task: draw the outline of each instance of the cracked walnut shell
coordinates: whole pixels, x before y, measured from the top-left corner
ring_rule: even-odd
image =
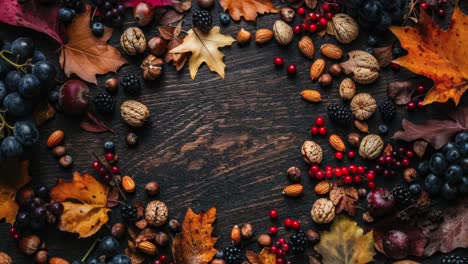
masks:
[[[168,217],[168,209],[166,205],[162,202],[158,200],[154,200],[147,204],[146,208],[145,209],[145,220],[151,225],[156,227],[164,225],[167,221]]]
[[[356,119],[363,121],[371,117],[375,112],[377,108],[377,104],[375,100],[370,94],[366,93],[360,93],[356,95],[355,95],[351,101],[350,106],[351,109]]]
[[[126,100],[121,106],[121,115],[124,121],[128,124],[133,127],[141,127],[148,118],[150,114],[149,109],[143,104],[137,101],[131,100]]]
[[[362,158],[369,159],[374,159],[378,157],[381,153],[383,149],[384,145],[384,142],[380,136],[375,134],[370,134],[366,136],[362,139],[362,140],[359,147],[359,153]]]
[[[323,154],[321,147],[316,143],[313,141],[305,141],[302,146],[301,151],[303,157],[305,161],[309,164],[317,164],[321,163]]]
[[[351,42],[357,38],[359,33],[359,27],[355,20],[351,17],[348,15],[341,13],[340,14],[336,14],[332,19],[333,26],[333,30],[335,37],[340,43],[347,44]]]
[[[121,46],[124,51],[129,55],[134,55],[143,53],[145,50],[147,45],[146,41],[145,36],[142,30],[136,27],[131,27],[126,30],[125,30],[121,36],[120,41]]]
[[[332,201],[326,198],[321,198],[317,200],[316,200],[311,210],[311,216],[314,222],[320,224],[324,224],[329,223],[334,219],[335,215],[335,207]]]

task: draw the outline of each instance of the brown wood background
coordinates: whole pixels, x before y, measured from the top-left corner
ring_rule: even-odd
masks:
[[[307,167],[300,154],[300,145],[311,137],[309,131],[315,117],[319,115],[326,116],[326,105],[341,101],[337,90],[340,80],[335,79],[331,88],[322,89],[310,81],[308,73],[311,61],[301,56],[296,47],[298,38],[293,41],[288,47],[281,47],[274,41],[262,46],[252,43],[241,47],[237,44],[222,49],[227,67],[225,80],[210,71],[206,65],[201,67],[195,80],[191,80],[187,66],[179,73],[171,66],[165,65],[164,75],[159,81],[145,83],[140,96],[134,97],[150,107],[151,117],[145,126],[135,131],[140,137],[140,144],[134,149],[127,148],[124,138],[131,129],[123,123],[117,110],[112,118],[105,119],[117,133],[91,134],[79,128],[79,120],[66,117],[60,114],[41,128],[41,142],[34,150],[31,171],[34,184],[53,186],[58,177],[70,179],[73,171],[91,172],[92,152],[103,153],[102,145],[107,139],[116,142],[122,174],[134,176],[138,186],[136,194],[130,197],[132,201],[150,201],[142,189],[148,181],[155,180],[161,183],[161,194],[156,198],[165,202],[170,210],[170,217],[182,221],[188,206],[198,212],[216,206],[218,211],[214,234],[220,238],[216,246],[221,249],[229,245],[229,233],[233,224],[253,223],[257,234],[267,232],[269,225],[280,223],[270,221],[268,213],[271,208],[278,208],[281,220],[287,217],[300,219],[303,228],[327,228],[312,223],[309,211],[316,198],[312,188],[316,183],[303,176],[305,195],[297,199],[287,199],[280,192],[287,183],[286,171],[289,166],[298,166],[306,173]],[[43,234],[50,255],[64,257],[70,260],[81,258],[94,239],[76,239],[76,236],[60,232],[50,226]],[[44,144],[48,134],[56,129],[63,129],[66,135],[65,144],[74,160],[74,167],[67,170],[61,169]],[[35,40],[39,49],[44,50],[53,62],[58,62],[57,46],[51,39],[35,32],[0,24],[0,39],[12,40],[20,36],[29,36]],[[380,102],[386,98],[386,87],[389,82],[404,79],[414,75],[403,69],[397,72],[385,68],[378,81],[368,86],[359,86],[359,91],[369,92]],[[400,106],[397,117],[389,126],[390,132],[386,139],[400,128],[400,120],[404,117],[418,121],[430,116],[443,118],[453,105],[432,105],[425,110],[408,113]],[[241,27],[251,31],[261,28],[269,28],[280,15],[263,15],[255,22],[232,22],[222,29],[222,33],[234,35]],[[7,232],[8,225],[0,225],[0,250],[10,253],[17,263],[31,263],[32,259],[20,254]],[[299,92],[307,88],[317,88],[323,93],[323,103],[311,104],[301,100]],[[299,72],[295,78],[287,77],[286,68],[276,69],[271,61],[277,55],[283,56],[286,64],[295,63]],[[144,56],[128,58],[131,63],[121,68],[116,75],[135,73],[140,76],[139,66]],[[337,165],[325,136],[313,138],[322,145],[325,153],[323,165]],[[350,45],[340,45],[347,51],[365,48],[367,36],[363,34]],[[328,131],[344,136],[356,129],[336,127],[326,120]],[[313,35],[316,49],[326,42],[335,43],[335,39],[329,36],[321,37]],[[91,88],[93,92],[103,91],[104,81],[113,74],[98,77],[99,84]],[[375,132],[381,120],[377,113],[369,122],[371,132]],[[144,28],[148,38],[156,34],[156,24]],[[116,30],[110,43],[117,48],[121,30]],[[217,2],[212,11],[216,25],[221,9]],[[392,186],[397,182],[384,181],[378,176],[378,186]],[[129,97],[120,90],[117,96],[118,105]],[[442,256],[438,255],[423,261],[423,263],[437,263]],[[192,27],[190,14],[184,21],[184,30]],[[120,220],[116,211],[107,226]],[[287,237],[291,232],[280,228],[279,235]],[[109,228],[104,226],[98,235],[109,234]],[[385,257],[378,255],[377,263],[389,262]],[[306,263],[305,258],[297,257],[293,263]],[[468,11],[468,1],[460,1],[462,8]],[[256,243],[249,243],[248,249],[258,250]],[[274,0],[277,7],[285,6],[280,0]],[[132,25],[130,11],[127,15],[128,26]],[[360,215],[365,211],[359,210],[357,220],[362,223]],[[350,164],[346,159],[340,164]],[[388,40],[392,36],[381,36]],[[462,105],[467,102],[465,95]],[[195,1],[192,10],[197,8]],[[441,24],[448,23],[437,19]]]

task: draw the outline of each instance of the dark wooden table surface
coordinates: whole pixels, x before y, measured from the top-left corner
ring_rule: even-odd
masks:
[[[221,50],[225,54],[226,72],[225,80],[210,71],[206,65],[201,67],[195,80],[191,80],[187,67],[178,73],[172,66],[166,65],[162,78],[154,82],[146,82],[141,95],[135,98],[146,104],[151,112],[151,118],[144,127],[134,131],[140,136],[140,145],[130,150],[125,143],[125,134],[133,130],[123,123],[117,110],[112,118],[106,120],[116,133],[92,134],[80,129],[78,119],[71,119],[60,114],[41,128],[41,143],[35,148],[31,168],[34,184],[45,184],[51,188],[59,177],[70,179],[73,171],[91,172],[92,152],[103,153],[102,145],[107,139],[116,142],[122,173],[134,176],[138,187],[135,195],[129,197],[133,200],[146,202],[150,200],[142,190],[146,183],[153,180],[160,182],[162,187],[160,194],[157,198],[165,202],[170,210],[170,217],[182,221],[188,206],[198,212],[216,206],[218,210],[215,235],[219,237],[217,247],[221,249],[229,244],[229,234],[233,225],[249,222],[253,224],[257,233],[265,232],[272,223],[268,217],[269,209],[277,208],[281,218],[292,217],[300,220],[304,228],[322,228],[311,222],[310,209],[317,197],[312,190],[315,183],[304,176],[305,195],[297,199],[287,199],[280,192],[287,183],[286,171],[289,166],[297,166],[306,171],[307,167],[299,152],[302,142],[311,138],[309,131],[315,117],[319,115],[326,116],[326,106],[330,103],[341,102],[338,92],[339,80],[335,79],[331,88],[323,89],[311,82],[308,73],[311,62],[299,54],[296,38],[288,47],[282,47],[273,41],[260,47],[253,42],[241,47],[236,44]],[[66,234],[51,227],[43,234],[50,256],[61,256],[70,260],[81,258],[94,239],[77,239],[75,235]],[[68,170],[61,169],[44,144],[48,134],[56,129],[63,129],[66,135],[65,144],[74,160],[74,166]],[[28,36],[34,39],[40,49],[44,50],[53,62],[58,62],[57,46],[51,39],[39,33],[0,24],[0,38],[10,40],[20,36]],[[403,69],[396,72],[385,68],[378,81],[371,85],[357,88],[361,92],[369,92],[379,101],[386,99],[386,87],[389,82],[404,79],[414,75]],[[399,106],[397,118],[389,125],[390,132],[386,139],[400,128],[400,122],[403,117],[418,121],[428,116],[443,117],[453,106],[449,104],[444,106],[430,106],[426,110],[409,113]],[[234,35],[241,27],[251,31],[261,28],[270,28],[279,15],[263,15],[255,22],[232,22],[228,27],[222,27],[222,33]],[[7,234],[8,226],[3,224],[0,228],[0,250],[10,253],[17,263],[32,263],[31,259],[20,254],[14,242]],[[307,88],[317,88],[323,93],[323,102],[314,105],[301,100],[300,91]],[[285,69],[276,69],[271,61],[278,55],[284,56],[286,64],[293,63],[298,66],[298,74],[293,78],[288,77]],[[129,58],[131,63],[121,68],[116,75],[135,73],[140,76],[139,66],[144,56]],[[324,164],[337,164],[325,137],[313,138],[324,147]],[[360,38],[349,45],[340,45],[347,51],[366,48],[366,36],[362,33]],[[329,131],[343,136],[356,129],[351,127],[347,129],[336,127],[327,121]],[[330,36],[321,37],[313,35],[316,49],[324,43],[336,41]],[[98,77],[99,84],[91,88],[93,92],[104,91],[103,82],[113,74]],[[378,115],[369,120],[370,131],[375,133],[381,121]],[[119,47],[120,30],[115,30],[111,43]],[[148,36],[156,35],[156,24],[144,29]],[[221,7],[217,2],[213,12],[216,25]],[[393,186],[395,182],[384,181],[379,177],[378,186]],[[116,97],[119,103],[129,98],[120,91]],[[436,255],[423,263],[437,263],[441,255]],[[191,28],[191,18],[187,15],[183,29]],[[120,220],[118,213],[114,213],[108,225]],[[97,235],[104,235],[110,232],[105,225]],[[280,227],[280,235],[288,236],[289,232]],[[377,256],[378,264],[387,261],[383,256]],[[365,211],[359,210],[357,219],[364,227],[360,215]],[[463,9],[467,11],[468,1],[461,1]],[[297,258],[294,263],[306,263],[305,259]],[[257,250],[256,242],[247,247]],[[274,0],[278,6],[284,5],[280,0]],[[131,20],[130,11],[126,19]]]

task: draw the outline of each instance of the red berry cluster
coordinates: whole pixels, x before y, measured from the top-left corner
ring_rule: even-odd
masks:
[[[291,76],[292,76],[296,75],[297,71],[297,68],[295,64],[289,64],[287,68],[287,73]],[[276,56],[273,60],[274,65],[279,68],[280,66],[281,68],[284,64],[284,59],[280,56]]]
[[[324,118],[321,116],[317,116],[315,120],[315,124],[311,129],[311,133],[313,136],[318,135],[327,135],[327,127],[326,129]]]
[[[99,160],[94,160],[91,165],[92,169],[96,171],[101,177],[102,180],[107,183],[111,181],[112,179],[112,175],[120,174],[120,169],[116,164],[115,166],[116,158],[116,154],[111,152],[107,152],[105,155],[105,159],[107,163],[108,164],[104,164]]]
[[[421,109],[425,108],[424,107],[423,101],[419,99],[420,95],[423,95],[425,91],[425,87],[423,85],[419,85],[416,89],[416,91],[419,95],[415,97],[416,98],[408,103],[407,103],[406,107],[407,111],[412,111],[416,109],[416,108]]]
[[[365,167],[361,165],[349,164],[351,165],[338,167],[333,167],[329,165],[325,167],[325,170],[321,170],[318,165],[312,165],[308,172],[308,176],[312,179],[322,180],[323,179],[332,179],[333,177],[342,178],[345,183],[349,185],[354,184],[352,183],[359,184],[362,182],[362,178],[366,171]]]
[[[173,264],[173,262],[171,261],[169,261],[168,256],[165,254],[161,254],[159,257],[159,259],[154,260],[153,264]]]
[[[12,237],[14,240],[18,241],[20,239],[20,235],[18,231],[15,227],[12,226],[8,231],[8,232]]]
[[[307,33],[305,32],[314,33],[322,29],[326,28],[328,22],[332,19],[334,15],[340,8],[340,4],[335,1],[337,0],[330,0],[327,2],[325,2],[314,11],[307,12],[305,7],[300,7],[296,9],[296,14],[303,17],[300,25],[296,25],[292,28],[295,34],[299,34],[302,32]]]
[[[287,253],[291,250],[290,246],[285,238],[281,237],[270,247],[270,251],[276,255],[276,264],[287,264],[292,263],[283,259]],[[299,230],[301,225],[299,220],[294,219],[290,218],[286,218],[283,222],[284,227],[295,230]],[[278,212],[275,208],[269,212],[269,217],[273,220],[277,220],[278,216]],[[269,231],[270,235],[276,235],[278,231],[278,226],[270,226]]]
[[[438,0],[436,1],[429,1],[431,2],[422,1],[420,4],[421,9],[425,11],[430,11],[428,10],[435,11],[440,17],[444,17],[446,13],[447,12],[443,9],[444,7],[444,6],[448,4],[448,0]]]
[[[415,157],[415,153],[411,150],[408,150],[402,147],[397,150],[399,151],[394,151],[390,154],[381,154],[377,160],[377,164],[372,171],[375,171],[375,173],[379,173],[385,177],[395,177],[397,174],[397,170],[409,167],[411,164],[411,160]]]

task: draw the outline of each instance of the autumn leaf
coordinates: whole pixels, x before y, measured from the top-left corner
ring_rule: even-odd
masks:
[[[359,198],[358,193],[355,187],[349,186],[339,186],[336,184],[334,184],[330,192],[329,196],[331,200],[335,206],[335,213],[338,214],[345,210],[351,216],[355,216],[357,209],[355,203]]]
[[[87,112],[87,113],[83,118],[80,123],[80,127],[84,130],[88,132],[94,133],[109,132],[114,133],[114,130],[110,128],[102,121],[98,119],[95,115],[90,112]]]
[[[229,13],[232,18],[237,21],[244,17],[244,20],[255,21],[257,17],[257,13],[261,14],[270,13],[279,13],[278,9],[276,9],[271,0],[220,0],[220,4],[225,12],[227,9]]]
[[[169,6],[173,5],[174,0],[147,0],[143,1],[146,2],[150,4],[154,7],[163,6]],[[125,7],[135,7],[138,3],[142,2],[142,0],[125,0],[124,3]]]
[[[363,229],[358,226],[356,222],[345,216],[339,214],[334,220],[329,231],[321,231],[321,238],[319,244],[314,247],[323,257],[323,263],[337,263],[360,264],[364,264],[372,261],[375,254],[374,247],[373,232],[371,231],[365,234],[363,233]]]
[[[0,171],[2,172],[0,178],[0,220],[5,219],[6,223],[14,224],[19,207],[15,200],[15,195],[18,190],[29,182],[30,182],[31,178],[29,175],[29,162],[27,161],[9,160],[2,163],[0,161]]]
[[[466,59],[468,56],[468,28],[466,25],[468,22],[468,16],[464,15],[457,5],[454,11],[448,31],[442,30],[432,19],[426,12],[421,12],[420,18],[417,24],[413,27],[391,27],[390,30],[397,36],[401,43],[402,47],[408,51],[408,55],[398,58],[394,62],[418,74],[420,74],[432,79],[435,85],[427,94],[424,100],[424,104],[429,104],[435,102],[445,102],[452,98],[457,106],[461,97],[468,87],[468,62]]]
[[[263,248],[261,252],[257,254],[251,251],[246,251],[246,255],[248,259],[251,264],[275,264],[276,262],[276,257],[275,253],[272,253],[269,248]]]
[[[443,120],[428,120],[420,125],[415,124],[405,119],[402,120],[402,125],[403,131],[398,131],[394,134],[393,138],[407,141],[411,141],[419,139],[423,139],[432,145],[435,149],[439,149],[447,143],[459,132],[464,131],[468,131],[468,107],[459,107],[454,115],[451,115],[449,119]]]
[[[161,35],[161,37],[168,41],[169,41],[167,45],[168,50],[172,50],[182,44],[184,39],[181,35],[182,30],[181,29],[182,23],[180,23],[176,26],[163,26],[159,27],[159,31]],[[187,59],[187,53],[174,53],[166,52],[165,59],[166,63],[170,63],[176,67],[177,71],[180,71],[184,66]]]
[[[387,94],[389,97],[394,99],[395,104],[400,105],[405,105],[411,101],[412,100],[412,96],[416,90],[416,85],[415,81],[410,80],[406,80],[404,81],[398,81],[390,82],[387,87]]]
[[[174,259],[177,264],[183,264],[187,263],[194,264],[208,264],[217,252],[216,248],[213,247],[218,238],[212,237],[213,228],[212,224],[216,219],[216,208],[214,207],[204,213],[196,214],[189,207],[188,209],[183,223],[182,232],[175,237],[172,246],[172,252]]]
[[[192,79],[195,79],[198,69],[203,62],[205,62],[211,70],[217,72],[223,79],[225,75],[224,71],[225,67],[223,60],[224,54],[218,50],[218,48],[231,45],[235,41],[230,35],[224,35],[220,33],[220,28],[216,26],[206,33],[196,29],[189,30],[187,35],[184,39],[183,43],[170,51],[170,53],[178,53],[191,52],[192,54],[189,61],[189,68]]]
[[[107,188],[95,179],[92,175],[86,174],[81,175],[75,171],[72,181],[66,182],[59,178],[57,185],[51,189],[50,196],[53,201],[60,201],[64,206],[64,211],[60,218],[59,226],[59,230],[74,233],[78,233],[81,238],[89,237],[97,232],[109,219],[107,213],[111,210],[106,208],[107,200]]]
[[[97,84],[96,74],[105,74],[109,72],[115,72],[123,65],[127,63],[120,53],[117,49],[107,44],[112,35],[112,28],[105,27],[104,35],[99,38],[94,36],[89,25],[91,13],[91,7],[86,4],[86,12],[76,16],[72,23],[67,28],[67,34],[68,42],[62,48],[60,56],[60,64],[67,76],[69,76],[74,73],[82,79],[91,83]]]
[[[392,48],[393,50],[393,45],[388,45],[390,46],[386,46],[372,49],[374,50],[374,56],[377,60],[379,63],[379,65],[381,68],[386,67],[391,63],[393,55]]]
[[[46,122],[51,119],[55,116],[56,112],[55,108],[47,101],[41,101],[35,108],[33,112],[34,119],[37,126],[41,126]]]

